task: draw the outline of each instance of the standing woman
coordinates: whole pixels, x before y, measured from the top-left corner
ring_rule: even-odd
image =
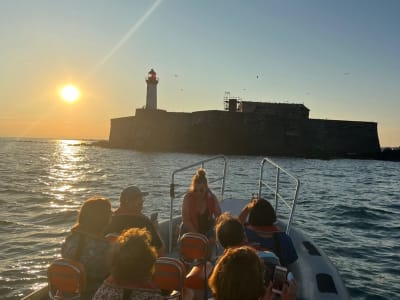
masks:
[[[81,294],[81,299],[91,299],[96,290],[102,283],[105,278],[109,275],[111,263],[112,249],[111,243],[104,238],[104,231],[111,219],[111,205],[108,199],[100,197],[93,197],[86,200],[83,204],[80,210],[77,222],[71,229],[71,233],[66,239],[62,247],[62,257],[76,260],[81,262],[84,266],[87,277],[87,285],[86,290]]]
[[[201,168],[196,171],[196,174],[192,177],[192,182],[189,191],[184,197],[182,207],[182,222],[181,235],[186,232],[196,232],[204,234],[209,237],[213,235],[215,220],[222,212],[216,197],[209,188],[205,170]]]

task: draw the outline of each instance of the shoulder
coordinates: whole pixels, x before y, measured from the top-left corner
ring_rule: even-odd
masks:
[[[106,231],[107,233],[116,232],[118,233],[126,229],[134,227],[148,227],[151,223],[150,219],[143,215],[114,215],[112,219],[110,224],[108,226]]]
[[[99,288],[95,294],[93,298],[93,300],[117,299],[122,297],[123,293],[123,289],[112,284],[106,281],[104,281],[104,282]]]
[[[135,300],[161,300],[165,299],[162,295],[160,290],[156,289],[150,289],[136,288],[138,289],[133,289],[132,292],[130,299]]]
[[[277,232],[276,234],[278,237],[281,243],[287,247],[294,247],[293,244],[293,243],[290,236],[285,233],[287,232]]]
[[[193,199],[193,192],[190,191],[188,192],[184,195],[184,197],[183,201],[189,201]]]
[[[63,244],[62,245],[62,256],[68,258],[73,257],[76,252],[77,246],[78,248],[79,235],[75,233],[71,232],[66,238]]]
[[[132,217],[133,222],[135,222],[139,224],[152,225],[152,222],[151,221],[147,216],[143,215],[133,215]]]
[[[189,193],[186,193],[183,199],[182,206],[185,207],[189,207],[193,205],[193,194],[191,192],[187,192]]]
[[[211,189],[208,189],[208,195],[207,193],[208,197],[209,198],[215,200],[217,200],[217,198],[215,194],[213,193]]]
[[[67,243],[70,244],[76,244],[78,241],[80,237],[80,234],[77,233],[72,231],[66,238],[65,241],[66,245]]]
[[[280,240],[285,241],[291,241],[290,235],[289,237],[286,233],[287,232],[281,231],[275,233],[278,237]]]

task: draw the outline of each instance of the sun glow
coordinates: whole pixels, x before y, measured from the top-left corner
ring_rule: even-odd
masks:
[[[67,102],[72,103],[79,99],[80,95],[79,89],[72,85],[66,85],[60,90],[60,94],[63,100],[64,100]]]

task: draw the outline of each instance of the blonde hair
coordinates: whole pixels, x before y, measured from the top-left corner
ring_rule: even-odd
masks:
[[[196,172],[196,173],[192,178],[192,180],[190,188],[190,192],[193,192],[195,189],[195,185],[198,184],[204,184],[208,190],[208,181],[206,176],[206,172],[204,168],[199,168]]]

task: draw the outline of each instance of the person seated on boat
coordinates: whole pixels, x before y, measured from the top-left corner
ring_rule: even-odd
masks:
[[[233,217],[230,213],[226,212],[221,214],[217,220],[216,227],[216,237],[218,242],[226,251],[227,249],[240,247],[248,244],[248,243],[244,228],[242,224],[237,217]],[[264,280],[265,278],[265,284],[269,284],[272,279],[273,271],[276,265],[280,265],[279,259],[273,252],[269,251],[264,251],[260,250],[256,253],[264,263],[265,269]]]
[[[253,248],[247,246],[243,246],[238,248],[229,248],[218,261],[208,281],[210,287],[215,300],[270,300],[275,299],[276,295],[272,291],[272,282],[266,287],[264,284],[264,265]],[[280,298],[284,300],[291,300],[296,299],[297,286],[295,281],[293,280],[284,285]]]
[[[154,224],[149,218],[142,213],[144,198],[149,193],[143,192],[136,186],[129,186],[122,191],[120,195],[120,205],[118,209],[114,211],[110,224],[106,229],[106,234],[111,233],[115,233],[119,234],[124,230],[131,228],[145,228],[150,233],[152,246],[156,248],[159,256],[163,255],[165,251],[164,243],[163,243],[158,232],[158,224]]]
[[[250,245],[260,250],[269,250],[274,252],[278,256],[282,266],[287,267],[296,261],[298,257],[291,239],[285,232],[280,231],[278,227],[273,224],[277,221],[275,211],[271,204],[266,199],[254,197],[242,210],[238,218],[245,227],[246,236]],[[246,221],[248,216],[247,224]]]
[[[100,197],[93,197],[86,200],[83,204],[79,213],[77,223],[71,228],[71,233],[66,239],[62,246],[61,254],[63,258],[67,258],[79,261],[83,264],[86,274],[87,285],[86,290],[81,294],[81,299],[91,299],[94,293],[110,272],[112,252],[113,247],[111,243],[104,238],[104,231],[108,224],[111,218],[111,205],[108,199]]]
[[[132,228],[123,232],[116,240],[117,248],[113,261],[110,275],[103,283],[94,295],[93,300],[110,300],[135,299],[158,300],[164,299],[161,292],[152,281],[152,275],[157,255],[156,249],[151,244],[151,235],[145,228]]]
[[[214,230],[215,220],[221,213],[221,209],[216,197],[209,188],[205,170],[206,169],[200,168],[196,172],[192,179],[191,185],[188,193],[185,194],[182,205],[182,222],[180,235],[187,232],[195,232],[204,234],[209,238],[214,238]]]
[[[225,249],[243,246],[248,244],[243,225],[238,219],[233,216],[228,212],[223,212],[217,219],[215,227],[216,235],[217,242]]]

